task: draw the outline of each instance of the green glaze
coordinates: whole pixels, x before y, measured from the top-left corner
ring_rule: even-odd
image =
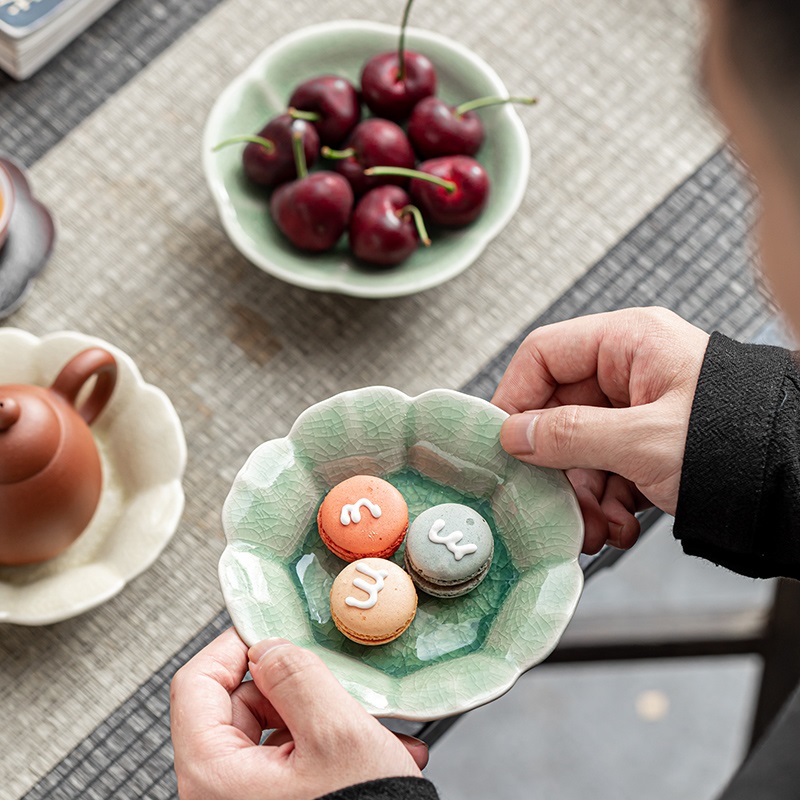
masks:
[[[492,195],[482,216],[470,226],[456,231],[430,230],[433,246],[417,250],[406,262],[393,269],[370,270],[358,265],[347,252],[346,237],[333,252],[313,256],[294,249],[279,233],[267,214],[268,195],[247,183],[241,169],[241,148],[232,146],[213,153],[213,146],[236,135],[257,133],[271,117],[282,113],[294,88],[307,78],[326,73],[339,74],[357,85],[362,65],[371,56],[397,47],[397,27],[359,21],[341,21],[303,28],[273,44],[221,94],[208,117],[203,139],[203,167],[225,228],[237,248],[257,266],[286,281],[309,288],[367,297],[388,297],[406,295],[440,284],[467,268],[508,222],[520,204],[527,184],[530,156],[528,139],[518,115],[511,105],[496,106],[482,114],[487,139],[477,157],[489,174]],[[486,63],[460,45],[432,32],[408,29],[408,47],[425,53],[436,66],[439,82],[438,95],[452,105],[473,97],[508,94],[500,78]]]
[[[296,559],[290,563],[290,573],[295,581],[298,593],[306,598],[313,640],[323,647],[348,654],[394,677],[401,678],[429,664],[462,656],[480,648],[503,601],[519,576],[500,538],[488,576],[473,595],[444,602],[420,593],[417,616],[408,631],[393,642],[379,647],[364,646],[349,641],[335,627],[331,619],[328,597],[333,580],[347,564],[331,553],[320,540],[315,521],[310,527]],[[489,501],[476,499],[429,479],[414,470],[407,468],[382,477],[397,487],[408,503],[410,522],[431,506],[447,503],[459,503],[471,505],[488,521],[493,518]],[[402,567],[404,546],[390,559]]]
[[[584,530],[576,499],[563,473],[522,464],[506,455],[498,443],[504,413],[484,401],[448,390],[435,390],[413,398],[384,386],[339,394],[304,411],[286,438],[267,442],[254,451],[236,479],[223,508],[223,523],[228,543],[220,562],[220,581],[236,629],[249,645],[269,636],[283,636],[318,653],[347,688],[372,714],[430,720],[463,711],[500,696],[523,672],[551,652],[573,612],[583,583],[577,560]],[[440,600],[420,593],[417,616],[408,631],[392,643],[377,648],[358,645],[341,636],[331,621],[328,599],[331,583],[346,564],[324,548],[316,530],[316,512],[330,486],[356,473],[378,474],[397,486],[408,503],[411,522],[426,509],[445,502],[469,505],[487,521],[494,536],[495,552],[487,578],[467,596]],[[402,565],[403,547],[392,558]]]

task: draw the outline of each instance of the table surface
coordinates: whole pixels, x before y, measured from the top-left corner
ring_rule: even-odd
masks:
[[[72,328],[106,339],[134,357],[146,380],[166,390],[183,422],[189,447],[184,518],[171,544],[153,567],[103,606],[72,620],[43,628],[0,626],[1,784],[7,797],[170,797],[174,794],[167,726],[168,678],[194,651],[227,625],[215,569],[223,544],[218,514],[230,483],[251,450],[263,440],[282,435],[303,408],[338,391],[381,382],[413,394],[434,387],[462,388],[488,398],[520,338],[533,325],[595,311],[638,304],[665,304],[704,327],[748,338],[762,325],[766,311],[750,275],[746,241],[749,199],[729,158],[720,151],[721,135],[700,109],[694,91],[697,24],[692,0],[568,0],[564,3],[467,0],[420,4],[412,18],[471,47],[497,70],[513,93],[535,92],[542,102],[523,112],[531,143],[532,171],[523,205],[510,225],[463,276],[421,295],[379,302],[316,294],[283,284],[252,267],[231,246],[221,228],[200,168],[200,135],[205,118],[218,93],[270,42],[302,25],[346,17],[395,22],[395,9],[362,0],[266,4],[252,0],[124,0],[34,79],[20,84],[0,78],[0,146],[25,163],[36,193],[56,214],[57,249],[24,306],[4,323],[40,334]]]

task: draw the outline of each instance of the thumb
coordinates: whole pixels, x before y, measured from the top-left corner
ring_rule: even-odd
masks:
[[[371,721],[371,717],[345,690],[318,656],[283,639],[267,639],[250,648],[248,655],[250,673],[258,689],[273,706],[296,742],[312,744],[322,735],[329,736],[344,726],[348,720],[352,722],[363,716]]]
[[[619,474],[635,481],[637,469],[641,464],[641,449],[648,441],[648,422],[647,405],[617,409],[593,406],[565,405],[510,416],[504,421],[500,436],[501,444],[508,453],[526,462],[540,466],[564,469],[579,468],[603,470]]]

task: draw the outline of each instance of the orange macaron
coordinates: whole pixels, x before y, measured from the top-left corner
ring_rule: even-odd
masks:
[[[408,507],[401,493],[388,482],[375,476],[357,475],[338,484],[330,490],[321,504],[317,518],[320,537],[327,547],[340,558],[350,562],[367,557],[388,558],[400,547],[408,529]]]
[[[384,559],[369,558],[356,561],[346,566],[335,579],[330,592],[330,604],[332,620],[341,633],[356,643],[372,646],[385,644],[397,638],[409,627],[415,616],[417,605],[417,594],[412,580],[404,570],[392,562]]]

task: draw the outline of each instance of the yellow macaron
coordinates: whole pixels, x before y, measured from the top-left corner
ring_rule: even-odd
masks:
[[[385,644],[399,637],[410,625],[415,615],[417,606],[417,594],[412,580],[402,568],[390,561],[378,558],[366,558],[352,562],[341,571],[335,579],[330,592],[330,603],[332,618],[337,628],[348,638],[357,643],[371,646]]]

